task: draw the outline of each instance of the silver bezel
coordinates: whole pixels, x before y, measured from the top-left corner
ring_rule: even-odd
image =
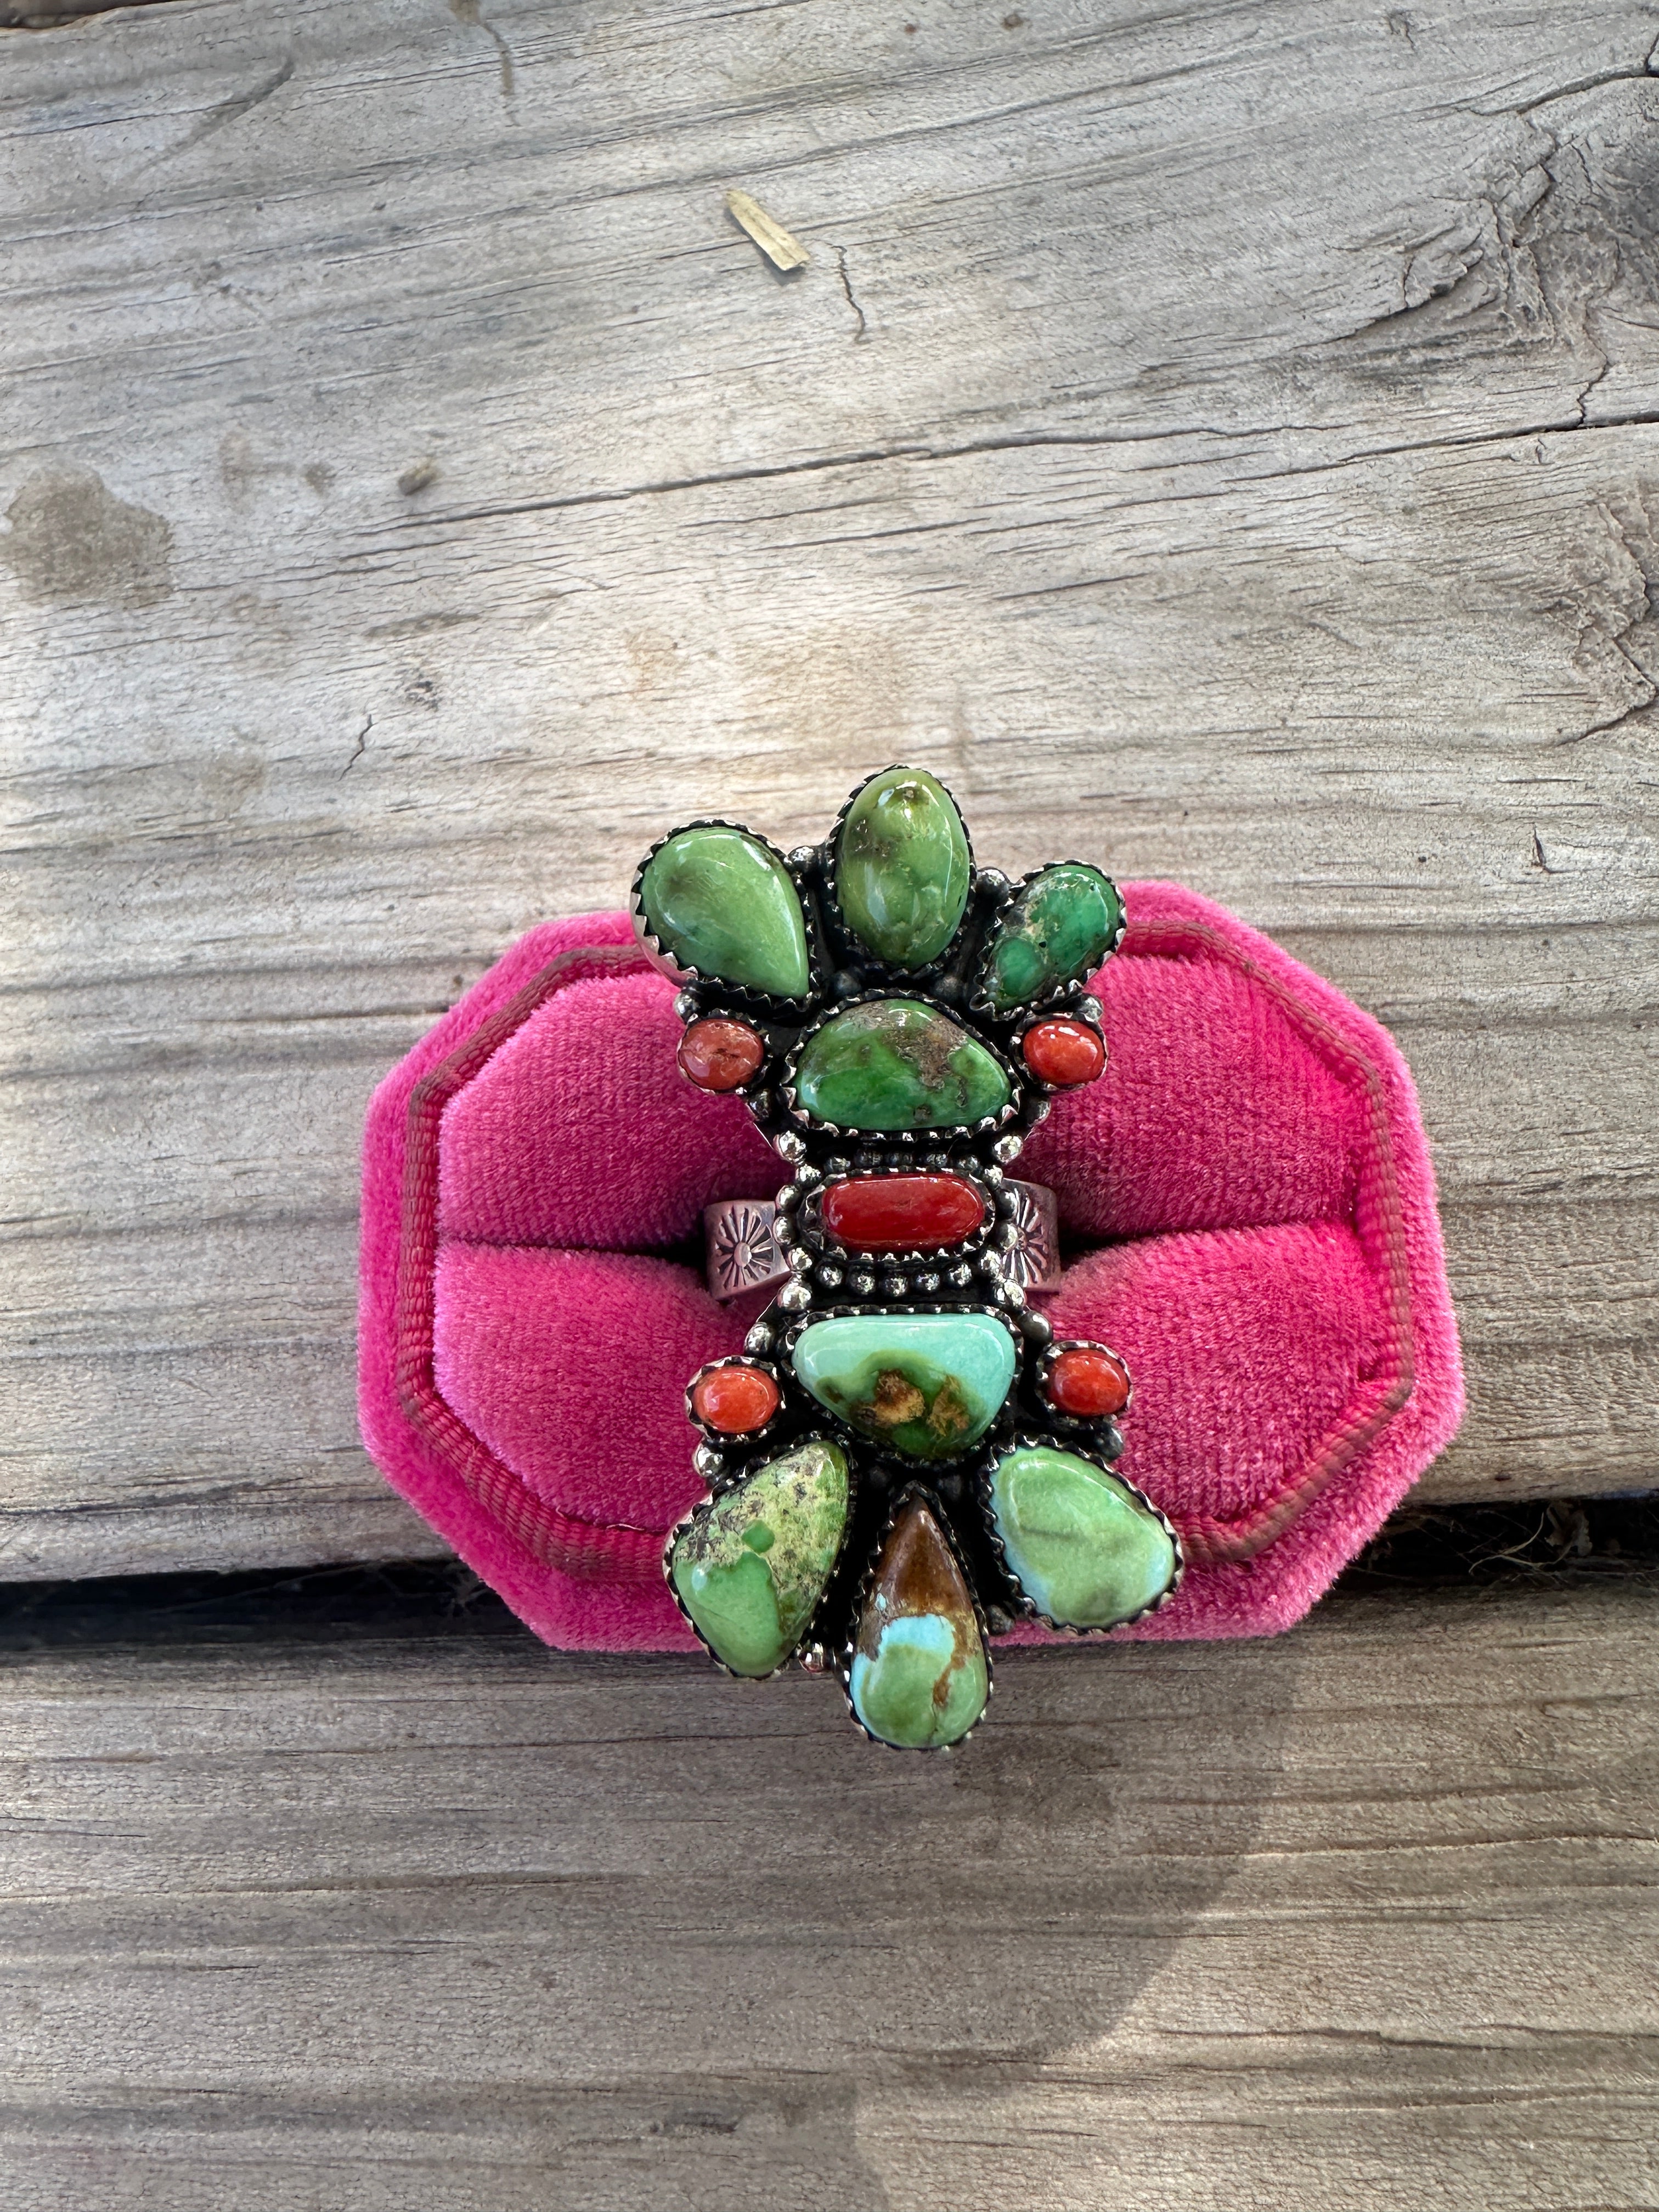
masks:
[[[884,1146],[936,1148],[942,1143],[970,1139],[1002,1130],[1024,1115],[1029,1123],[1034,1099],[1046,1097],[1044,1088],[998,1045],[963,1019],[954,1008],[921,995],[929,1011],[954,1025],[992,1057],[1009,1080],[1010,1100],[994,1114],[972,1122],[935,1124],[913,1130],[865,1130],[822,1119],[799,1103],[795,1080],[799,1057],[813,1037],[835,1019],[862,1005],[888,1003],[908,994],[889,988],[872,988],[826,1008],[804,1027],[783,1060],[780,1091],[788,1114],[801,1127],[859,1144],[878,1137]]]
[[[863,779],[844,799],[825,840],[787,852],[746,823],[702,816],[664,833],[641,858],[629,886],[629,920],[646,957],[678,988],[674,1009],[683,1026],[725,1016],[759,1032],[766,1054],[750,1080],[720,1096],[738,1097],[787,1166],[774,1219],[775,1249],[790,1270],[746,1336],[743,1352],[704,1363],[684,1388],[705,1492],[665,1535],[661,1564],[671,1595],[700,1647],[734,1680],[771,1680],[792,1665],[835,1663],[854,1726],[878,1743],[853,1708],[850,1674],[880,1554],[906,1508],[920,1498],[936,1519],[968,1595],[987,1663],[987,1708],[994,1685],[990,1631],[978,1576],[1000,1621],[1007,1607],[1066,1636],[1106,1636],[1156,1613],[1179,1589],[1187,1561],[1175,1524],[1116,1468],[1120,1416],[1071,1416],[1047,1401],[1054,1361],[1091,1340],[1057,1339],[1011,1275],[1001,1240],[1018,1218],[1004,1171],[1066,1085],[1050,1085],[1025,1066],[1023,1045],[1032,1025],[1062,1015],[1107,1040],[1091,976],[1057,984],[1000,1012],[986,993],[996,938],[1017,902],[1054,869],[1073,866],[1104,876],[1094,862],[1045,861],[1017,881],[977,866],[963,811],[939,777],[967,843],[969,888],[951,939],[932,960],[911,969],[882,959],[849,928],[839,899],[840,848],[852,811],[878,777],[923,773],[898,762]],[[788,1452],[814,1443],[840,1449],[848,1469],[848,1512],[836,1553],[799,1637],[766,1677],[738,1674],[714,1653],[681,1601],[670,1571],[676,1546],[725,1499]],[[960,1316],[988,1313],[1008,1332],[1015,1365],[1007,1395],[978,1440],[935,1461],[909,1455],[814,1399],[794,1371],[794,1355],[805,1334],[822,1321]],[[1109,1474],[1166,1530],[1175,1550],[1170,1586],[1142,1610],[1108,1628],[1080,1628],[1043,1614],[1012,1573],[991,1505],[996,1465],[1022,1445],[1066,1450]],[[860,1130],[819,1118],[800,1102],[799,1060],[818,1031],[845,1012],[907,996],[924,1004],[988,1051],[1007,1082],[1007,1103],[977,1121],[902,1130]],[[780,864],[799,897],[807,942],[808,988],[799,998],[781,998],[679,963],[647,925],[643,877],[666,845],[689,830],[718,828],[750,841]],[[937,1171],[969,1182],[982,1203],[979,1226],[958,1241],[872,1254],[848,1246],[823,1230],[823,1200],[842,1180]],[[696,1419],[691,1398],[712,1370],[733,1364],[760,1369],[779,1389],[779,1407],[760,1428],[737,1436]],[[1127,920],[1116,884],[1118,921],[1104,958],[1120,949]]]
[[[937,1267],[975,1255],[991,1242],[1003,1218],[1000,1191],[986,1182],[978,1166],[924,1169],[913,1157],[899,1164],[867,1169],[852,1168],[844,1173],[828,1175],[802,1194],[794,1216],[811,1249],[834,1261],[876,1270]],[[922,1245],[878,1253],[843,1244],[823,1228],[822,1218],[823,1199],[832,1189],[842,1185],[921,1175],[947,1176],[972,1187],[983,1208],[980,1225],[965,1237],[950,1243]]]
[[[636,867],[630,886],[628,910],[636,939],[654,967],[679,987],[699,987],[732,1002],[734,1018],[752,1021],[754,1016],[778,1020],[780,1009],[794,1010],[786,1018],[793,1023],[823,994],[824,974],[817,933],[801,886],[805,870],[792,865],[789,858],[772,840],[747,825],[722,817],[699,817],[673,827],[652,844]],[[765,848],[777,860],[792,884],[801,905],[809,966],[809,989],[802,998],[789,998],[771,994],[678,963],[652,931],[644,909],[641,887],[645,872],[665,846],[689,830],[718,828],[732,830]],[[716,1009],[712,1006],[683,1017],[685,1026]]]
[[[1085,1091],[1103,1077],[1111,1058],[1102,1021],[1084,1012],[1084,1002],[1089,996],[1084,983],[1066,987],[1071,995],[1040,1005],[1018,1018],[1018,1026],[1011,1032],[1010,1042],[1013,1052],[1018,1054],[1022,1079],[1041,1098],[1041,1108],[1031,1115],[1032,1124],[1046,1117],[1055,1098]],[[1096,1074],[1076,1084],[1054,1084],[1034,1073],[1024,1058],[1024,1040],[1029,1032],[1046,1023],[1062,1019],[1090,1030],[1101,1041],[1103,1061]]]
[[[829,834],[819,848],[821,887],[825,925],[836,946],[853,955],[860,971],[872,969],[888,978],[919,980],[946,971],[972,920],[978,879],[971,837],[963,810],[949,786],[932,770],[918,770],[908,763],[894,763],[867,775],[848,794],[838,811]],[[846,921],[839,898],[839,848],[842,835],[852,809],[869,785],[892,773],[926,774],[943,789],[955,811],[968,850],[969,886],[963,913],[949,941],[933,958],[916,968],[905,968],[886,961],[868,946]],[[892,994],[890,980],[886,994]]]
[[[678,1014],[682,1024],[680,1041],[676,1048],[676,1064],[683,1079],[702,1096],[711,1098],[735,1097],[746,1105],[758,1120],[772,1072],[779,1057],[755,1008],[727,1006],[712,999],[706,1004],[699,1004],[693,1011]],[[727,1021],[749,1029],[761,1042],[763,1056],[753,1075],[741,1084],[722,1091],[696,1083],[685,1069],[681,1055],[686,1037],[701,1022]],[[654,961],[644,940],[641,938],[641,945]],[[721,989],[738,989],[721,984]],[[635,920],[636,936],[640,927]]]
[[[1052,1434],[1036,1430],[1021,1430],[982,1455],[977,1474],[978,1498],[992,1552],[1007,1585],[1015,1596],[1020,1617],[1038,1620],[1058,1634],[1079,1638],[1107,1636],[1150,1617],[1168,1604],[1180,1588],[1186,1569],[1186,1556],[1178,1529],[1152,1499],[1120,1473],[1104,1455],[1071,1440],[1059,1443]],[[1168,1587],[1147,1606],[1110,1624],[1085,1626],[1057,1620],[1042,1611],[1025,1590],[1010,1563],[993,1507],[992,1482],[996,1465],[1008,1455],[1023,1449],[1060,1449],[1095,1466],[1112,1478],[1157,1519],[1171,1540],[1175,1553],[1175,1572]]]
[[[676,1521],[665,1536],[661,1561],[664,1580],[677,1610],[709,1658],[730,1679],[744,1684],[774,1680],[784,1673],[807,1645],[824,1640],[818,1632],[826,1598],[836,1584],[856,1522],[859,1486],[858,1465],[842,1438],[817,1427],[799,1434],[781,1447],[763,1452],[706,1494]],[[831,1446],[842,1453],[848,1465],[848,1506],[841,1541],[810,1618],[785,1657],[766,1675],[741,1674],[726,1664],[705,1638],[681,1599],[672,1574],[672,1553],[681,1536],[690,1526],[770,1462],[814,1442]]]
[[[786,1384],[784,1376],[772,1359],[746,1353],[735,1353],[707,1362],[692,1376],[684,1390],[684,1408],[687,1419],[710,1443],[725,1453],[761,1445],[778,1434],[787,1414]],[[739,1432],[718,1430],[695,1412],[693,1401],[696,1389],[708,1376],[720,1370],[742,1368],[761,1372],[771,1379],[778,1393],[778,1405],[768,1420],[757,1429]]]
[[[836,1656],[836,1667],[849,1717],[866,1741],[901,1755],[939,1755],[952,1752],[969,1741],[985,1720],[994,1691],[994,1667],[990,1632],[971,1571],[964,1559],[952,1521],[937,1493],[924,1478],[909,1479],[894,1498],[884,1522],[872,1546],[866,1564],[851,1599],[849,1632]],[[988,1670],[985,1703],[972,1726],[951,1744],[931,1746],[896,1746],[871,1731],[860,1719],[854,1705],[850,1683],[851,1665],[856,1652],[859,1624],[872,1591],[879,1557],[904,1507],[916,1497],[925,1503],[939,1528],[966,1589],[977,1627]]]
[[[1089,995],[1089,975],[1050,987],[1048,993],[1000,1013],[992,1007],[985,988],[996,936],[1010,909],[1035,882],[1057,867],[1070,866],[1085,867],[1109,884],[1117,902],[1118,923],[1100,964],[1111,958],[1121,946],[1127,927],[1127,908],[1119,885],[1098,864],[1073,858],[1045,862],[1009,885],[988,919],[966,1003],[969,1012],[988,1020],[1029,1027],[1035,1018],[1074,1004],[1078,999]]]
[[[925,1485],[928,1470],[939,1474],[973,1462],[1022,1387],[1026,1354],[1025,1338],[1012,1312],[983,1300],[957,1302],[886,1304],[878,1306],[841,1304],[814,1308],[793,1316],[776,1343],[776,1357],[787,1369],[791,1383],[805,1395],[815,1409],[858,1446],[887,1459]],[[959,1317],[969,1313],[985,1314],[999,1322],[1008,1333],[1015,1347],[1015,1369],[1002,1404],[982,1435],[950,1459],[921,1460],[852,1425],[814,1396],[793,1370],[793,1354],[799,1339],[807,1328],[826,1320],[910,1317],[941,1314]]]
[[[1098,1340],[1054,1338],[1039,1352],[1033,1375],[1034,1388],[1042,1398],[1048,1417],[1069,1431],[1091,1434],[1111,1428],[1131,1411],[1133,1401],[1133,1379],[1127,1360],[1114,1348]],[[1073,1350],[1098,1351],[1118,1362],[1128,1380],[1125,1405],[1112,1415],[1072,1415],[1052,1403],[1048,1395],[1048,1381],[1054,1363],[1060,1355]]]

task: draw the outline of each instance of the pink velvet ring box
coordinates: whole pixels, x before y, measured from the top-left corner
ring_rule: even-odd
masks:
[[[1100,1081],[1057,1101],[1023,1153],[1019,1174],[1056,1192],[1068,1264],[1043,1309],[1059,1335],[1106,1341],[1127,1358],[1136,1391],[1120,1469],[1176,1523],[1189,1566],[1175,1599],[1121,1637],[1211,1638],[1275,1632],[1300,1618],[1455,1432],[1462,1410],[1462,1375],[1426,1146],[1409,1071],[1385,1030],[1337,991],[1219,908],[1175,885],[1128,884],[1124,943],[1094,980],[1112,1057]],[[549,923],[522,938],[380,1085],[365,1132],[359,1401],[365,1442],[392,1483],[544,1641],[569,1649],[696,1650],[660,1569],[666,1531],[702,1493],[684,1390],[702,1364],[739,1350],[769,1292],[717,1304],[695,1255],[702,1208],[720,1197],[771,1197],[787,1173],[738,1100],[696,1091],[678,1070],[672,986],[648,964],[621,912]],[[1048,1631],[1022,1622],[1006,1641],[1048,1641]]]

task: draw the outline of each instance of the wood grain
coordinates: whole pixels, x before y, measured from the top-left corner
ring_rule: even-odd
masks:
[[[923,1762],[876,1753],[847,1726],[835,1686],[798,1675],[749,1690],[693,1663],[560,1658],[520,1639],[13,1652],[1,1672],[5,1926],[0,1938],[1,2199],[40,2212],[98,2212],[163,2201],[175,2212],[772,2206],[787,2212],[1034,2206],[1148,2212],[1215,2203],[1249,2212],[1650,2207],[1659,2197],[1659,1941],[1653,1825],[1659,1644],[1651,1585],[1338,1601],[1273,1643],[1021,1653],[1001,1665],[993,1719],[959,1754]]]
[[[1198,11],[1146,5],[679,8],[182,0],[1,40],[0,750],[6,821],[7,1435],[0,1483],[0,1572],[32,1576],[419,1553],[433,1546],[356,1445],[349,1371],[356,1135],[372,1083],[513,935],[542,916],[617,903],[637,852],[670,819],[718,804],[792,841],[820,834],[858,772],[907,756],[951,779],[987,858],[1017,869],[1062,848],[1220,896],[1391,1022],[1422,1084],[1470,1360],[1471,1419],[1424,1492],[1443,1498],[1627,1487],[1653,1480],[1656,1171],[1653,762],[1659,464],[1659,97],[1650,6],[1478,0],[1447,16],[1346,0],[1216,0]],[[814,254],[785,280],[726,216],[729,187],[751,191]]]

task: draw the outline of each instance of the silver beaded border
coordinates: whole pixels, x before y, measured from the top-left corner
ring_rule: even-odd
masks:
[[[933,1166],[912,1155],[890,1164],[865,1167],[850,1163],[844,1167],[827,1164],[821,1178],[806,1188],[793,1213],[813,1248],[837,1267],[877,1273],[908,1268],[946,1272],[951,1264],[969,1261],[996,1237],[1006,1211],[1000,1202],[1001,1186],[988,1182],[978,1162]],[[877,1254],[843,1245],[822,1226],[822,1202],[832,1188],[847,1183],[914,1177],[919,1174],[949,1177],[971,1186],[981,1205],[981,1224],[963,1238]]]
[[[1121,890],[1093,861],[1048,860],[1013,883],[999,870],[977,868],[963,811],[944,779],[897,763],[866,776],[846,797],[823,842],[786,853],[761,832],[723,817],[697,817],[659,837],[635,868],[628,902],[634,932],[647,958],[679,988],[674,1007],[683,1024],[725,1016],[759,1031],[766,1054],[752,1079],[734,1090],[793,1175],[774,1201],[790,1276],[745,1339],[744,1352],[706,1363],[685,1386],[686,1413],[700,1437],[693,1462],[709,1490],[666,1534],[661,1564],[677,1610],[720,1669],[738,1680],[770,1680],[796,1661],[815,1673],[831,1662],[828,1631],[845,1632],[836,1662],[850,1716],[863,1735],[893,1750],[860,1721],[851,1699],[851,1667],[878,1561],[902,1513],[917,1498],[933,1513],[968,1593],[987,1664],[987,1708],[994,1684],[990,1626],[963,1541],[983,1570],[994,1565],[1019,1613],[1072,1636],[1104,1635],[1158,1611],[1179,1589],[1186,1562],[1178,1532],[1159,1507],[1115,1469],[1123,1443],[1114,1417],[1069,1416],[1046,1401],[1054,1362],[1070,1348],[1111,1349],[1086,1340],[1057,1340],[1006,1268],[1006,1174],[1059,1091],[1024,1065],[1024,1040],[1033,1024],[1062,1012],[1090,1025],[1105,1045],[1101,1006],[1085,978],[1072,978],[1001,1012],[991,1006],[987,988],[998,934],[1017,902],[1048,873],[1071,865],[1109,883],[1118,915],[1106,959],[1121,945],[1127,919]],[[848,1468],[848,1513],[839,1547],[805,1630],[769,1677],[738,1675],[715,1655],[681,1601],[670,1570],[684,1532],[769,1463],[812,1443],[839,1449]],[[805,1332],[821,1320],[978,1313],[1000,1320],[1014,1343],[1015,1372],[1002,1405],[976,1444],[936,1462],[913,1458],[814,1401],[793,1372],[793,1352]],[[1042,1613],[1012,1571],[990,1504],[997,1464],[1023,1445],[1063,1449],[1097,1467],[1160,1522],[1175,1548],[1170,1584],[1147,1607],[1109,1628],[1079,1628]],[[897,1131],[857,1131],[819,1118],[800,1103],[797,1079],[800,1054],[826,1024],[852,1007],[913,995],[988,1052],[1009,1085],[1006,1104],[979,1121]],[[643,877],[663,848],[690,829],[727,830],[763,849],[781,866],[799,901],[808,950],[808,991],[785,999],[680,965],[650,928],[643,902]],[[926,773],[953,808],[967,848],[969,888],[951,939],[930,962],[908,969],[882,959],[848,927],[839,898],[840,846],[853,809],[877,779]],[[986,1208],[979,1228],[955,1243],[876,1255],[852,1251],[823,1231],[824,1192],[842,1178],[929,1170],[971,1182]],[[780,1390],[780,1407],[759,1429],[735,1436],[696,1419],[690,1398],[711,1370],[737,1364],[765,1371]],[[885,1468],[892,1501],[848,1601],[861,1497],[877,1465]]]

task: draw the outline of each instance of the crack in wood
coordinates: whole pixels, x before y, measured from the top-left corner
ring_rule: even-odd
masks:
[[[856,319],[857,327],[854,334],[854,343],[864,341],[868,336],[866,319],[863,310],[854,291],[848,266],[848,249],[841,245],[835,247],[837,258],[838,272],[842,292]]]

